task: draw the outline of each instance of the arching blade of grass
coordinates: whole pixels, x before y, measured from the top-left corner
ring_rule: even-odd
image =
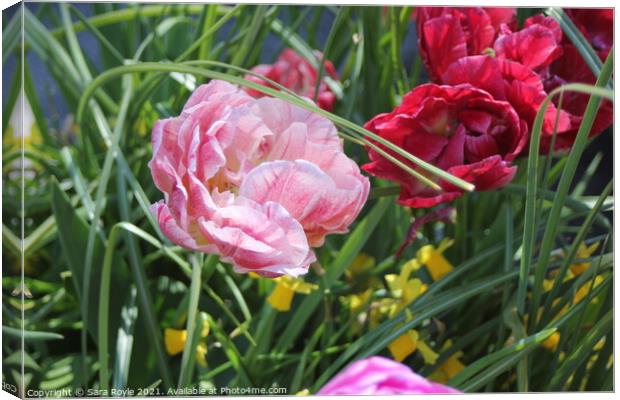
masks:
[[[215,79],[221,79],[239,85],[246,86],[274,97],[278,98],[327,118],[336,124],[368,138],[386,147],[398,155],[405,158],[413,164],[438,178],[467,191],[474,191],[474,185],[450,174],[431,164],[416,157],[383,138],[343,118],[319,108],[303,100],[298,98],[232,75],[211,70],[194,68],[183,64],[173,63],[139,63],[110,69],[96,78],[85,91],[78,106],[77,119],[82,120],[86,103],[99,86],[115,77],[133,72],[182,72]],[[429,181],[423,175],[414,171],[413,173],[422,181]]]
[[[154,18],[162,15],[170,5],[164,5],[159,4],[155,5],[147,5],[140,7],[130,7],[114,10],[89,17],[88,21],[92,27],[99,28],[135,20],[137,16],[148,18]],[[201,4],[192,4],[186,6],[186,11],[192,14],[199,14],[205,6]],[[72,29],[76,32],[80,32],[88,29],[84,21],[74,23]],[[63,28],[59,28],[52,31],[51,34],[54,38],[62,38],[66,33]],[[231,6],[219,5],[218,6],[222,13],[226,11]]]
[[[586,62],[593,74],[597,77],[600,75],[602,67],[602,62],[590,44],[568,16],[560,7],[550,7],[545,12],[556,20],[560,25],[564,33],[570,40],[577,49]],[[613,86],[613,81],[610,81],[612,88]],[[604,86],[608,85],[606,82]]]
[[[532,299],[530,316],[532,316],[531,327],[535,325],[536,315],[535,311],[538,309],[544,276],[554,243],[560,218],[561,211],[578,165],[586,145],[588,137],[601,102],[602,97],[593,93],[588,103],[574,143],[570,151],[566,165],[562,173],[548,218],[544,235],[541,244],[539,258],[536,267],[534,285],[532,289]],[[610,79],[613,67],[613,49],[612,49],[597,79],[596,88],[602,89]],[[535,154],[530,151],[530,155]]]

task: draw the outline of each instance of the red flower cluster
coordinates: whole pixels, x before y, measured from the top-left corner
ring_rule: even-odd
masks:
[[[420,7],[415,14],[421,56],[434,83],[418,86],[404,96],[402,104],[389,113],[381,114],[366,123],[365,127],[418,157],[475,185],[477,190],[491,190],[510,183],[517,169],[511,162],[526,149],[535,117],[548,92],[559,85],[570,82],[594,83],[595,78],[573,45],[562,34],[559,24],[553,18],[540,15],[529,17],[520,30],[517,26],[515,8],[450,7]],[[374,151],[369,149],[370,163],[362,167],[372,175],[397,181],[401,186],[400,203],[412,207],[429,207],[458,198],[463,192],[447,182],[439,181],[442,191],[437,191],[427,187]],[[589,96],[565,93],[561,109],[551,104],[546,111],[542,132],[542,153],[549,151],[551,137],[556,130],[556,151],[572,146]],[[603,60],[613,45],[613,20],[612,10],[566,10]],[[612,110],[610,102],[604,102],[590,135],[600,134],[612,121]]]

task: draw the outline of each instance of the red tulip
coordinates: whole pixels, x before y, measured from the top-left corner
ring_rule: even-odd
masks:
[[[613,9],[567,9],[566,12],[597,53],[601,61],[605,60],[613,44]],[[569,83],[584,83],[593,85],[597,79],[579,52],[569,39],[565,37],[563,41],[563,55],[549,66],[545,74],[545,88],[548,92],[557,87]],[[571,126],[563,132],[558,133],[555,142],[555,150],[562,151],[570,148],[574,142],[578,130],[588,101],[589,95],[572,92],[565,92],[562,101],[562,109],[571,114]],[[613,104],[607,100],[603,100],[589,135],[591,137],[598,135],[610,126],[613,121]],[[545,153],[549,151],[551,138],[543,136],[541,144],[541,152]],[[556,97],[553,101],[558,105],[560,98]]]
[[[438,81],[449,65],[461,58],[470,55],[480,55],[492,47],[503,26],[506,30],[515,27],[515,8],[451,7],[420,7],[417,12],[417,25],[420,54],[432,79]]]
[[[478,190],[491,190],[509,183],[517,170],[510,163],[521,151],[527,140],[527,125],[520,119],[515,110],[508,102],[495,99],[488,93],[470,85],[444,86],[426,84],[417,87],[404,96],[402,103],[389,113],[381,114],[366,123],[365,127],[414,155],[454,175],[474,184]],[[430,188],[374,151],[369,149],[370,163],[363,166],[364,170],[376,176],[392,180],[401,185],[399,203],[411,207],[422,208],[453,200],[463,194],[460,189],[442,180],[436,182],[442,187],[441,192]]]

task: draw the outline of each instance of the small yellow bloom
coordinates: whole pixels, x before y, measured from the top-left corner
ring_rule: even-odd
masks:
[[[297,396],[306,396],[310,395],[310,392],[308,388],[301,390],[294,394]]]
[[[408,305],[426,291],[427,285],[422,283],[420,279],[415,278],[409,279],[410,274],[418,268],[417,262],[412,262],[410,261],[404,265],[399,274],[388,274],[384,276],[391,294],[394,298],[398,300],[391,308],[390,315],[393,315]]]
[[[388,345],[388,349],[392,355],[396,362],[401,362],[411,354],[417,349],[417,333],[414,337],[413,331],[409,331],[400,336]]]
[[[439,355],[430,348],[424,341],[420,340],[418,340],[418,349],[422,356],[426,364],[434,364],[439,356]]]
[[[180,330],[169,328],[164,329],[164,339],[166,350],[170,355],[174,355],[178,354],[182,352],[187,338],[187,330]]]
[[[179,354],[184,350],[184,347],[187,340],[187,330],[182,330],[170,328],[166,328],[164,331],[164,342],[167,353],[172,356]],[[196,360],[201,366],[206,366],[206,362],[207,346],[205,341],[201,339],[196,348]],[[204,321],[201,331],[201,338],[203,339],[207,337],[210,331],[210,327],[207,321]]]
[[[293,278],[289,276],[282,276],[272,280],[276,282],[276,286],[271,294],[268,296],[267,301],[273,308],[281,312],[285,312],[290,310],[293,298],[295,293],[308,294],[314,290],[318,289],[318,285],[307,283],[299,278]]]
[[[589,258],[598,248],[601,242],[596,242],[588,246],[582,242],[579,246],[576,253],[575,258],[580,259],[584,259]],[[576,275],[579,275],[586,271],[590,266],[592,264],[589,262],[583,262],[581,263],[576,263],[571,265],[570,268],[571,272]]]
[[[587,281],[589,282],[584,283],[577,291],[574,298],[573,303],[576,304],[578,303],[586,297],[590,291],[592,281]],[[599,275],[594,279],[594,283],[593,288],[597,286],[602,283],[604,279],[603,277]],[[593,299],[593,303],[595,299]]]
[[[434,381],[445,384],[446,383],[455,376],[459,374],[466,366],[458,359],[464,354],[459,351],[451,356],[436,370],[431,374],[430,374],[429,378]]]
[[[401,274],[400,276],[393,274],[387,274],[385,278],[392,296],[401,300],[403,306],[407,305],[413,301],[426,291],[427,285],[423,284],[421,280],[416,278],[410,280],[406,278]]]
[[[593,350],[596,351],[600,351],[603,347],[605,343],[606,339],[607,338],[603,337],[594,345],[596,346],[593,346]]]
[[[369,301],[373,290],[369,289],[360,293],[343,296],[341,298],[342,303],[348,307],[351,315],[357,314],[365,304]]]
[[[550,291],[553,287],[554,280],[552,279],[544,279],[543,282],[543,286],[544,292],[546,292]]]
[[[201,342],[197,345],[196,350],[196,360],[201,366],[206,367],[207,365],[206,361],[207,347],[206,343],[202,342]]]
[[[424,341],[419,338],[419,333],[415,330],[410,330],[397,338],[388,345],[388,349],[396,361],[400,362],[417,350],[418,350],[427,364],[434,364],[438,356]]]
[[[556,351],[561,337],[559,332],[555,332],[542,342],[542,346],[547,349],[553,352],[555,352]]]
[[[459,360],[463,355],[463,351],[458,351],[453,354],[440,365],[434,372],[430,374],[429,378],[430,380],[445,384],[452,378],[461,372],[466,366]],[[447,349],[452,346],[452,340],[446,340],[442,347],[442,351]]]
[[[419,263],[426,266],[429,273],[434,281],[436,281],[442,278],[454,269],[452,265],[443,255],[446,249],[450,247],[453,243],[453,240],[449,239],[444,239],[436,249],[434,245],[427,245],[418,250],[416,256]]]

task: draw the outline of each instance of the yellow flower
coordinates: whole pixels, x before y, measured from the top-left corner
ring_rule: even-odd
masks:
[[[542,346],[547,349],[553,352],[555,352],[556,351],[561,337],[559,332],[555,332],[551,335],[548,338],[542,342]]]
[[[445,383],[463,370],[466,366],[458,359],[463,356],[463,351],[459,351],[453,354],[440,365],[438,369],[433,372],[429,377],[432,380],[441,383]],[[451,340],[447,340],[442,347],[443,351],[453,345]]]
[[[310,395],[310,392],[308,388],[301,390],[296,393],[295,392],[295,396],[306,396]]]
[[[418,263],[422,265],[426,265],[428,271],[434,281],[436,281],[442,278],[454,269],[452,265],[443,255],[446,249],[450,247],[453,243],[453,240],[444,238],[436,249],[434,245],[426,245],[419,249],[416,255]]]
[[[388,274],[384,276],[391,294],[393,298],[397,300],[390,309],[389,315],[393,315],[404,308],[427,290],[427,285],[417,278],[409,279],[410,274],[418,268],[419,268],[418,264],[412,260],[404,265],[399,275],[393,274]]]
[[[201,366],[205,367],[207,366],[206,361],[207,347],[206,343],[202,342],[201,342],[197,345],[196,350],[196,360]]]
[[[578,303],[586,297],[590,291],[590,287],[592,286],[592,281],[590,280],[582,285],[577,291],[573,300],[573,303],[576,304]],[[602,283],[604,279],[602,276],[599,275],[595,277],[594,282],[593,288],[597,286]],[[594,303],[596,299],[593,299]]]
[[[598,248],[601,242],[596,242],[588,246],[581,242],[576,252],[575,259],[584,259],[589,258]],[[576,263],[571,265],[570,268],[571,272],[576,275],[580,275],[584,272],[590,267],[591,263],[587,262],[583,262],[581,263]]]
[[[166,350],[170,355],[175,355],[180,353],[183,351],[185,343],[187,339],[187,330],[180,330],[169,328],[164,329],[164,338]]]
[[[372,294],[372,289],[369,289],[360,293],[340,297],[342,303],[349,308],[350,314],[353,315],[357,314],[361,309],[369,300]]]
[[[297,278],[293,278],[289,276],[282,276],[272,280],[276,282],[276,286],[271,294],[268,296],[267,301],[273,308],[281,312],[289,311],[292,303],[293,298],[295,293],[308,294],[314,290],[318,289],[318,285],[307,283],[302,280],[304,279]]]
[[[170,328],[166,328],[164,331],[164,342],[167,353],[172,356],[179,354],[184,350],[184,347],[187,340],[187,330],[182,330]],[[204,340],[208,335],[210,331],[210,327],[207,321],[204,321],[201,331],[201,339],[196,348],[196,361],[205,368],[206,366],[206,362],[207,346]]]
[[[417,350],[420,352],[426,364],[434,364],[438,356],[424,341],[419,338],[419,333],[415,330],[410,330],[397,338],[388,345],[388,349],[396,361],[400,362]]]
[[[413,336],[412,331],[409,331],[400,336],[393,341],[387,346],[394,359],[398,362],[402,361],[411,354],[417,349],[417,335]]]

